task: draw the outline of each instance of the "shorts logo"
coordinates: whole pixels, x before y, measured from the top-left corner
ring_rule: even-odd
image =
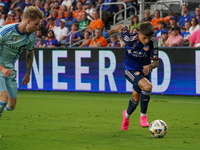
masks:
[[[137,71],[138,72],[134,72],[134,75],[139,75],[141,73]]]

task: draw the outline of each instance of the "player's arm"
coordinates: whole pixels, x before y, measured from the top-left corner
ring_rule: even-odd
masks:
[[[124,27],[124,26],[120,24],[114,27],[110,30],[109,29],[108,34],[109,36],[113,34],[118,32],[121,33],[121,31]]]
[[[148,75],[152,69],[157,68],[159,65],[158,49],[157,40],[155,38],[154,36],[151,40],[152,40],[152,48],[151,52],[150,57],[152,61],[153,62],[147,65],[143,66],[143,71],[144,75]]]
[[[34,51],[32,50],[33,51],[28,51],[27,54],[27,60],[26,61],[27,65],[27,69],[26,74],[30,75],[32,67],[33,59]]]
[[[28,84],[30,80],[30,75],[32,67],[33,59],[34,51],[33,50],[31,51],[27,51],[26,63],[27,65],[26,74],[22,81],[22,85]]]
[[[138,38],[137,34],[138,35],[137,33],[133,34],[130,33],[128,27],[126,27],[122,25],[118,25],[116,26],[112,29],[109,31],[108,30],[108,35],[112,35],[111,34],[119,32],[123,41],[125,45],[132,47],[133,46],[133,42],[138,39],[137,36]]]
[[[143,71],[144,75],[148,75],[152,69],[157,68],[159,65],[159,60],[157,59],[155,60],[153,60],[151,64],[143,66]]]

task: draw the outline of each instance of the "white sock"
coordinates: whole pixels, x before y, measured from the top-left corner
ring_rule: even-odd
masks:
[[[147,116],[147,114],[145,114],[141,113],[140,117],[145,116]]]
[[[130,116],[131,115],[127,114],[127,111],[125,115],[126,118],[130,118]]]

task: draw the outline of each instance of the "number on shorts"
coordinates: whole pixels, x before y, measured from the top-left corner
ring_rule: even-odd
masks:
[[[16,74],[14,73],[12,74],[13,78],[12,81],[15,82],[16,82]]]

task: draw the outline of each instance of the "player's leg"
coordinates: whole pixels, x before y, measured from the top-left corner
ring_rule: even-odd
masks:
[[[7,91],[8,91],[8,95],[9,99],[8,97],[8,102],[5,108],[5,110],[9,111],[13,111],[15,108],[17,100],[17,84],[15,78],[16,77],[14,73],[13,75],[9,77],[6,83]]]
[[[127,80],[131,83],[132,83],[133,87],[133,91],[132,96],[129,101],[128,109],[123,111],[123,121],[121,127],[122,125],[122,130],[127,130],[129,125],[129,121],[130,115],[134,112],[138,105],[140,98],[140,94],[141,90],[138,85],[138,81],[139,81],[143,78],[144,78],[140,73],[136,71],[137,72],[130,70],[126,70],[125,72],[125,76]]]
[[[9,97],[8,102],[5,108],[3,109],[9,111],[13,111],[15,109],[17,101],[17,98],[15,98],[11,97],[13,98]]]
[[[140,94],[140,104],[141,110],[140,123],[142,127],[148,127],[149,125],[147,117],[147,113],[146,115],[147,112],[148,104],[150,100],[150,95],[152,88],[152,86],[148,79],[144,78],[142,79],[138,82],[138,85],[142,90]]]
[[[8,100],[8,94],[5,82],[5,77],[1,76],[0,77],[0,118],[2,114],[5,107],[6,107]]]
[[[124,130],[128,130],[129,122],[130,115],[134,112],[138,105],[139,100],[140,98],[140,94],[138,93],[134,90],[133,91],[132,96],[129,101],[129,104],[127,110],[124,110],[123,113],[123,120],[121,126],[123,131]]]

